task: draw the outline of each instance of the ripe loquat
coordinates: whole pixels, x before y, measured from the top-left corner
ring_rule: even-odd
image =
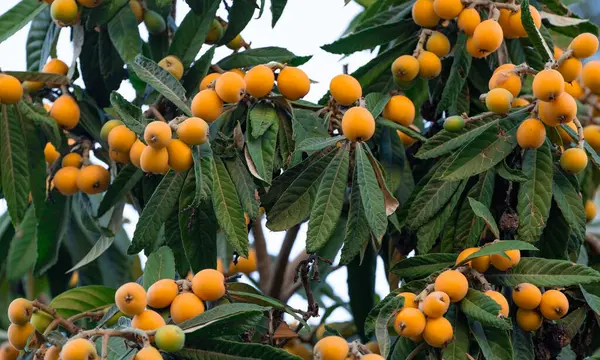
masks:
[[[80,360],[95,359],[97,355],[96,346],[95,348],[94,344],[87,340],[82,338],[77,338],[67,342],[63,347],[60,356],[62,360]]]
[[[347,357],[349,350],[349,346],[347,342],[344,338],[337,336],[326,336],[317,342],[314,348],[314,355],[320,355],[320,360],[343,360]]]
[[[450,299],[448,295],[444,292],[440,291],[434,291],[426,296],[420,304],[420,308],[423,312],[426,315],[430,318],[435,318],[443,316],[447,311],[449,307],[450,303]]]
[[[133,360],[162,360],[163,358],[159,351],[153,347],[149,346],[148,346],[137,352]]]
[[[509,39],[513,39],[518,38],[518,36],[514,30],[512,28],[510,24],[510,18],[513,14],[511,10],[509,9],[499,9],[500,14],[498,20],[497,20],[503,31],[504,38]]]
[[[503,88],[509,91],[514,97],[518,96],[521,90],[521,80],[520,76],[516,73],[512,71],[515,67],[513,64],[507,64],[503,65],[496,70],[490,79],[488,83],[489,89]]]
[[[561,292],[557,290],[547,290],[542,296],[540,307],[540,312],[546,319],[551,320],[558,320],[565,316],[568,312],[569,308],[569,302],[566,296]]]
[[[517,130],[517,141],[520,147],[524,149],[536,149],[542,146],[546,138],[546,131],[545,127],[543,123],[537,119],[533,118],[529,118],[520,124]]]
[[[583,170],[587,166],[588,160],[587,155],[583,149],[577,148],[570,148],[563,152],[560,158],[560,164],[562,169],[569,173],[576,174]]]
[[[62,194],[66,196],[73,195],[79,191],[77,184],[77,180],[80,170],[75,167],[63,167],[57,171],[54,177],[53,181],[54,185],[58,191]]]
[[[275,77],[272,69],[264,65],[257,65],[251,69],[245,74],[244,79],[246,83],[246,89],[248,93],[252,96],[257,98],[261,98],[267,96],[271,91],[274,85]]]
[[[158,65],[165,70],[175,77],[177,80],[181,80],[184,72],[184,67],[182,61],[178,57],[173,55],[169,55],[161,60]]]
[[[367,109],[360,107],[352,107],[345,112],[342,119],[342,132],[350,141],[367,141],[372,137],[375,131],[375,121],[371,113]]]
[[[73,152],[64,156],[62,160],[62,167],[74,167],[79,168],[81,167],[83,158],[80,154]]]
[[[103,0],[77,0],[78,3],[87,8],[95,8],[99,6],[103,3]]]
[[[481,23],[481,18],[479,12],[474,8],[467,8],[462,11],[459,15],[457,21],[458,27],[463,31],[469,36],[472,36],[474,32],[476,27]]]
[[[192,106],[191,108],[193,116],[200,118],[204,120],[209,123],[211,123],[217,119],[221,114],[223,110],[223,102],[215,90],[209,89],[200,91],[198,94],[196,94],[192,102]]]
[[[157,329],[155,336],[155,342],[157,347],[162,350],[168,352],[175,352],[180,350],[184,347],[185,339],[185,334],[181,328],[177,326],[173,325],[167,325]]]
[[[403,132],[397,129],[397,133],[405,148],[409,147],[416,142],[417,139],[411,137]],[[420,133],[420,129],[413,124],[412,124],[408,127]]]
[[[50,116],[55,119],[59,127],[64,129],[69,130],[73,129],[79,123],[80,117],[80,108],[74,98],[69,95],[62,95],[55,101],[52,107],[50,112]]]
[[[173,139],[167,147],[167,149],[169,156],[168,164],[174,171],[179,172],[183,172],[188,170],[192,167],[193,163],[192,151],[188,145],[182,141],[178,139]]]
[[[486,295],[495,301],[501,308],[499,312],[503,317],[507,318],[509,314],[509,305],[507,300],[504,296],[504,295],[499,292],[493,290],[489,290],[484,292],[485,296]]]
[[[395,122],[404,126],[409,126],[414,122],[415,114],[415,108],[413,102],[407,97],[403,95],[395,95],[390,98],[385,107],[382,114],[385,119],[391,120]]]
[[[527,310],[533,310],[539,306],[542,298],[542,293],[538,287],[530,283],[521,283],[513,288],[512,297],[513,301],[519,308]]]
[[[425,328],[423,332],[423,338],[430,346],[439,348],[442,347],[452,340],[453,336],[453,329],[451,324],[446,318],[442,317],[436,318],[428,318],[426,324]]]
[[[99,165],[90,165],[80,169],[76,179],[77,186],[79,190],[87,194],[98,194],[104,192],[108,187],[110,183],[110,172],[103,167]]]
[[[574,81],[580,77],[582,70],[583,65],[579,59],[572,57],[562,62],[558,69],[564,79],[565,83],[570,83]]]
[[[490,258],[489,254],[484,256],[478,257],[468,261],[465,265],[466,265],[476,270],[481,273],[482,273],[488,270],[490,266]],[[477,246],[472,248],[468,248],[463,250],[458,256],[456,260],[456,266],[469,256],[480,250]]]
[[[161,34],[165,32],[167,28],[166,21],[161,15],[154,11],[150,10],[144,10],[144,23],[149,33],[155,35]]]
[[[450,53],[451,47],[450,41],[444,34],[440,32],[434,31],[428,38],[425,45],[426,50],[433,53],[441,58],[446,56]]]
[[[417,295],[411,292],[402,292],[396,295],[399,297],[400,296],[404,297],[404,303],[403,307],[406,308],[418,308],[418,304],[415,300]]]
[[[109,153],[109,157],[117,163],[124,164],[129,164],[130,160],[129,152],[122,153],[114,150],[110,150]]]
[[[0,345],[0,359],[5,360],[17,360],[17,359],[19,355],[19,350],[18,350],[11,345],[8,341],[6,341]]]
[[[527,37],[527,33],[522,23],[522,13],[520,9],[518,11],[510,15],[509,20],[510,27],[513,33],[518,37]],[[541,28],[542,19],[540,14],[536,8],[530,5],[529,8],[533,21],[537,29]]]
[[[205,311],[205,307],[203,303],[195,294],[191,293],[181,293],[174,299],[171,305],[170,310],[170,314],[173,321],[177,324],[179,324],[187,320],[195,317],[199,315]]]
[[[472,37],[475,45],[479,51],[489,52],[493,52],[497,50],[502,43],[503,39],[503,31],[501,27],[498,22],[492,19],[488,19],[481,22],[475,29]]]
[[[412,17],[414,22],[418,25],[425,28],[431,28],[436,26],[440,20],[440,17],[436,13],[434,9],[434,0],[417,0],[414,4],[412,8]]]
[[[588,199],[585,204],[585,208],[584,206],[586,216],[586,220],[588,223],[595,219],[595,218],[597,214],[597,207],[594,201]]]
[[[409,55],[402,55],[396,59],[392,64],[391,69],[393,76],[403,82],[409,82],[415,79],[419,72],[419,63],[417,59],[413,56]]]
[[[248,254],[248,258],[246,258],[239,256],[237,264],[233,264],[233,262],[230,264],[229,269],[230,273],[240,273],[249,274],[257,270],[257,257],[255,249],[250,249]]]
[[[209,126],[206,121],[201,118],[196,117],[192,117],[187,119],[178,126],[176,132],[180,140],[191,146],[196,145],[200,145],[208,141],[209,130]]]
[[[295,101],[307,95],[310,90],[310,80],[304,71],[296,67],[286,66],[279,73],[277,80],[278,88],[282,96],[291,101]]]
[[[543,101],[539,101],[538,112],[541,120],[548,126],[556,126],[567,123],[572,122],[576,116],[577,112],[577,104],[574,98],[566,92],[564,92],[553,101],[547,102]]]
[[[118,125],[111,130],[108,135],[108,143],[110,148],[115,151],[125,153],[129,151],[137,139],[136,134],[124,125]]]
[[[167,307],[171,304],[174,299],[178,294],[178,286],[174,280],[168,279],[163,279],[156,282],[149,287],[147,291],[147,305],[153,308],[160,309]]]
[[[132,320],[131,327],[142,330],[147,331],[155,330],[161,327],[166,325],[165,321],[161,315],[156,312],[152,310],[144,310],[139,314],[135,315]]]
[[[468,289],[468,282],[465,276],[461,272],[454,270],[446,270],[439,275],[436,279],[434,285],[435,291],[441,291],[447,293],[452,303],[453,302],[457,302],[461,300],[466,296]]]
[[[583,68],[582,73],[582,78],[583,85],[591,90],[591,92],[597,95],[600,94],[600,60],[594,60],[586,63]],[[1,100],[2,95],[0,95]]]
[[[533,79],[532,88],[534,96],[540,100],[548,102],[554,100],[564,92],[564,84],[565,80],[560,72],[552,69],[546,69],[539,72]]]
[[[142,286],[134,282],[130,282],[123,285],[115,292],[115,303],[122,313],[128,316],[134,316],[143,312],[147,304],[147,296],[146,292]]]
[[[76,21],[78,17],[79,13],[79,9],[76,0],[54,0],[51,6],[51,16],[53,20],[61,25],[67,25],[65,26],[73,25]]]
[[[220,77],[221,74],[219,73],[212,73],[205,76],[200,83],[199,90],[201,91],[207,89],[216,79]]]
[[[530,103],[527,99],[521,98],[514,98],[512,104],[512,108],[524,107],[525,106],[529,105]]]
[[[8,327],[7,334],[8,339],[10,343],[15,349],[19,350],[23,350],[26,346],[29,338],[35,331],[34,326],[27,322],[22,325],[12,324]]]
[[[204,301],[214,301],[222,298],[225,294],[225,279],[223,274],[216,270],[212,269],[204,269],[195,275],[192,280],[192,289],[195,295]]]
[[[413,337],[422,334],[426,324],[426,320],[425,316],[419,309],[411,308],[403,308],[396,316],[394,322],[394,328],[397,333],[401,336],[408,337]]]
[[[145,127],[144,135],[144,139],[149,146],[156,148],[163,148],[168,145],[171,140],[172,136],[172,131],[170,127],[166,122],[160,121],[153,121]],[[133,144],[132,143],[128,150],[130,150],[130,148]]]
[[[559,126],[557,127],[556,127],[564,145],[568,145],[569,144],[575,140],[560,126]],[[570,128],[576,133],[577,133],[577,129],[575,124],[573,123],[575,122],[570,122],[565,124],[566,125]],[[587,136],[585,136],[585,140],[587,141],[588,140]],[[585,127],[584,129],[584,134],[585,132]]]
[[[467,39],[466,46],[467,51],[472,57],[477,58],[482,58],[487,57],[490,53],[490,52],[479,49],[474,40],[472,36]]]
[[[381,355],[377,354],[366,354],[361,357],[361,360],[386,360]]]
[[[129,3],[130,7],[134,14],[136,18],[138,24],[142,23],[144,19],[144,11],[145,11],[139,0],[130,0]]]
[[[141,168],[141,155],[143,151],[146,147],[146,145],[139,140],[136,140],[134,144],[132,146],[129,152],[129,159],[132,164],[138,168]]]
[[[377,342],[375,341],[369,341],[365,346],[374,354],[379,354],[381,353],[380,348]]]
[[[431,52],[427,51],[423,51],[418,55],[417,59],[419,63],[419,76],[424,79],[432,79],[438,76],[441,72],[441,62],[438,56]]]
[[[599,42],[598,37],[590,33],[582,33],[574,38],[570,43],[569,47],[573,52],[573,56],[579,59],[591,57],[593,55],[598,51],[599,46]]]
[[[246,84],[243,77],[236,73],[231,71],[229,71],[221,75],[216,81],[215,86],[215,90],[220,99],[225,102],[230,103],[236,103],[240,101],[244,95],[246,91]]]
[[[488,92],[485,98],[486,106],[489,110],[497,114],[502,114],[506,113],[510,110],[512,105],[513,95],[507,90],[503,88],[494,88]]]
[[[523,331],[534,331],[538,330],[541,326],[543,321],[542,315],[536,310],[528,310],[521,308],[517,309],[516,318],[517,324]]]
[[[332,95],[336,102],[344,106],[349,106],[356,102],[362,95],[362,88],[359,82],[353,77],[349,75],[345,74],[341,74],[336,76],[331,80],[329,88]]]
[[[69,68],[67,64],[62,61],[58,59],[52,59],[47,63],[46,63],[42,69],[43,74],[44,73],[50,73],[54,74],[67,75]],[[53,84],[48,84],[48,86],[56,88],[60,86]],[[43,82],[40,87],[40,88],[43,87]]]
[[[33,313],[33,307],[32,302],[28,300],[23,298],[17,298],[10,303],[8,309],[8,317],[10,322],[17,325],[23,325],[29,322]]]
[[[156,149],[149,146],[146,146],[142,151],[140,158],[140,165],[142,170],[149,173],[160,174],[166,174],[169,169],[169,156],[167,148]]]
[[[47,349],[44,356],[44,360],[59,360],[61,350],[62,349],[56,346],[51,346],[51,347]],[[1,356],[0,358],[1,360]]]
[[[581,99],[585,94],[585,92],[578,80],[575,80],[570,83],[565,82],[565,92],[572,96],[575,99]]]
[[[435,12],[440,18],[448,20],[456,18],[463,10],[464,6],[460,0],[434,0],[433,7]]]
[[[105,140],[106,141],[108,141],[108,137],[110,132],[116,127],[120,125],[124,125],[123,121],[116,119],[112,119],[114,120],[110,120],[103,124],[100,134],[101,134],[101,138]]]
[[[0,74],[0,104],[14,104],[18,102],[21,98],[23,94],[23,88],[21,84],[18,79],[10,75]]]
[[[501,271],[505,271],[519,263],[521,258],[520,250],[507,250],[503,252],[510,258],[507,258],[501,254],[494,254],[490,255],[492,265],[497,269]]]

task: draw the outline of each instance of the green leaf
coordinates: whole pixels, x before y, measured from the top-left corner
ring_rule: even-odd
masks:
[[[239,303],[232,303],[214,307],[199,315],[191,319],[185,321],[178,325],[186,334],[190,334],[213,324],[218,324],[229,318],[243,314],[247,316],[250,316],[258,314],[262,316],[263,314],[271,309],[270,307],[261,306],[253,304]]]
[[[377,317],[376,326],[375,330],[377,341],[380,347],[381,355],[386,358],[389,353],[391,344],[390,343],[390,336],[388,330],[388,324],[395,313],[396,314],[404,305],[404,297],[394,297],[391,301],[387,302],[382,308]]]
[[[277,121],[278,117],[274,107],[264,102],[260,102],[253,106],[248,113],[248,120],[251,126],[251,135],[253,138],[257,138],[261,136]]]
[[[367,108],[376,120],[380,116],[388,102],[391,97],[390,93],[370,93],[365,96],[366,109]]]
[[[229,174],[222,160],[214,156],[213,169],[214,180],[213,185],[212,199],[217,219],[220,226],[233,248],[241,257],[248,257],[248,235],[242,208],[233,183]]]
[[[508,250],[522,250],[537,251],[538,249],[530,243],[525,242],[516,240],[501,240],[503,241],[493,242],[482,246],[480,250],[470,255],[461,261],[460,265],[464,264],[469,261],[473,259],[478,257],[504,253],[504,252]]]
[[[12,281],[21,279],[28,271],[32,269],[36,262],[37,255],[36,226],[37,220],[35,214],[35,209],[32,207],[27,211],[23,220],[15,233],[8,250],[6,266],[6,275],[7,279]]]
[[[591,284],[587,285],[581,285],[579,286],[583,296],[587,304],[590,308],[595,314],[600,315],[600,295],[599,297],[600,292],[597,284]]]
[[[288,63],[297,58],[295,54],[284,48],[278,47],[265,47],[263,48],[255,48],[244,51],[243,52],[235,53],[224,58],[217,63],[221,68],[228,70],[236,68],[247,67],[273,62]]]
[[[84,286],[75,288],[67,291],[57,296],[50,302],[49,306],[57,311],[58,314],[66,318],[88,311],[105,309],[114,303],[115,290],[109,287],[93,285],[94,286]]]
[[[471,320],[480,322],[484,326],[507,330],[513,329],[511,323],[498,317],[501,309],[500,305],[490,297],[479,291],[471,289],[470,288],[466,296],[460,303],[461,310]]]
[[[514,359],[525,360],[534,360],[535,358],[534,343],[533,345],[532,337],[530,332],[526,332],[521,329],[518,326],[513,329],[512,336],[512,340],[514,355]]]
[[[308,138],[304,139],[301,143],[297,145],[295,151],[303,152],[306,151],[313,151],[320,150],[333,145],[337,144],[337,143],[346,139],[342,134],[337,136],[324,138]]]
[[[169,54],[177,56],[183,63],[186,68],[194,61],[200,50],[205,40],[214,18],[220,3],[218,0],[212,0],[208,1],[202,1],[194,12],[188,12],[176,31],[169,49]]]
[[[423,142],[427,140],[427,138],[420,134],[420,132],[413,129],[383,118],[378,118],[377,123],[390,128],[401,131],[411,137]]]
[[[57,25],[52,21],[49,6],[42,11],[32,20],[27,39],[26,49],[27,55],[27,71],[41,71],[47,60],[50,52],[50,47],[48,43],[52,43],[59,31]]]
[[[165,97],[172,102],[188,116],[192,116],[191,110],[187,104],[187,100],[185,96],[185,90],[176,78],[151,60],[139,54],[133,61],[128,63],[128,64],[142,80],[155,89]]]
[[[470,337],[467,320],[464,315],[459,309],[459,304],[452,304],[445,316],[450,322],[453,328],[454,339],[443,349],[443,358],[446,360],[463,360],[467,359],[467,354],[469,353]]]
[[[393,349],[390,355],[390,360],[405,360],[415,349],[415,343],[411,340],[407,338],[403,337],[398,337]]]
[[[214,57],[215,47],[213,46],[200,57],[188,71],[187,71],[182,79],[182,83],[184,86],[190,98],[194,97],[199,91],[199,84],[203,78],[207,75],[211,65],[213,57]]]
[[[287,0],[271,0],[272,24],[273,29],[280,18],[287,3]]]
[[[396,39],[399,34],[411,34],[418,28],[412,19],[402,19],[398,21],[375,26],[358,31],[329,44],[321,46],[322,49],[328,52],[336,54],[343,54],[347,55],[359,51],[373,48],[379,45],[384,44]]]
[[[268,184],[271,184],[274,168],[274,164],[275,154],[279,124],[277,114],[275,109],[271,108],[268,119],[271,119],[271,125],[267,128],[263,134],[257,137],[248,136],[246,140],[246,147],[248,155],[246,159],[250,158],[260,179]],[[247,121],[247,133],[251,134],[255,132],[253,121]]]
[[[540,11],[540,14],[547,22],[548,27],[558,33],[571,37],[575,37],[580,34],[585,32],[589,32],[597,36],[598,34],[598,27],[587,19],[580,19],[573,14],[570,16],[563,16],[543,11]]]
[[[537,241],[542,233],[549,215],[552,196],[552,175],[553,170],[552,157],[547,143],[536,150],[526,151],[523,160],[523,171],[529,180],[520,185],[518,196],[517,212],[519,217],[518,239],[528,242],[533,242]]]
[[[209,199],[211,195],[213,179],[212,172],[212,150],[209,144],[205,142],[205,144],[192,147],[192,154],[194,162],[195,188],[194,200],[193,204],[197,206],[201,201]]]
[[[48,114],[44,109],[22,99],[17,105],[18,109],[22,116],[34,122],[36,126],[42,129],[49,141],[57,148],[61,148],[61,131],[58,127],[56,121],[48,115]]]
[[[259,215],[259,203],[257,200],[257,186],[254,184],[252,176],[239,156],[235,156],[234,158],[224,160],[225,164],[235,186],[238,196],[242,203],[242,207],[245,213],[247,213],[250,219],[256,219]]]
[[[133,165],[129,164],[124,166],[110,185],[103,197],[97,211],[97,217],[101,217],[103,215],[125,197],[143,177],[145,173],[140,169],[137,168]]]
[[[578,191],[573,185],[567,176],[562,170],[556,166],[554,167],[553,186],[552,185],[554,199],[570,227],[574,233],[574,235],[583,240],[586,232],[586,217],[584,207]]]
[[[66,273],[70,273],[81,268],[90,263],[94,261],[108,250],[112,245],[114,241],[114,237],[101,236],[98,240],[86,255],[75,265],[70,269]]]
[[[529,257],[523,259],[509,272],[495,272],[486,273],[486,278],[492,282],[506,286],[514,286],[524,282],[529,282],[540,287],[564,287],[573,285],[584,284],[595,282],[600,280],[600,274],[595,270],[584,265],[574,264],[569,261]]]
[[[141,214],[136,227],[131,244],[127,251],[131,255],[136,254],[142,250],[147,249],[151,249],[159,232],[160,228],[175,208],[187,173],[178,173],[171,170],[165,175],[148,202],[145,206]]]
[[[217,44],[221,45],[225,45],[235,38],[245,28],[252,18],[255,11],[258,7],[255,0],[234,0],[232,5],[228,10],[228,25],[225,29],[224,34]]]
[[[500,238],[499,230],[495,220],[491,212],[487,206],[476,200],[468,196],[469,203],[475,215],[483,219],[492,232],[494,236],[498,239]]]
[[[60,247],[68,227],[71,209],[70,205],[71,203],[67,198],[54,190],[49,196],[52,200],[52,204],[45,206],[38,221],[37,230],[37,250],[38,256],[34,270],[34,275],[38,276],[44,273],[51,267],[56,264]]]
[[[542,59],[549,60],[553,60],[553,50],[547,45],[540,32],[535,25],[533,21],[529,7],[530,3],[529,0],[523,0],[521,3],[521,20],[527,34],[528,39],[530,40],[539,54],[541,55]]]
[[[381,240],[387,228],[387,218],[383,194],[380,188],[372,166],[365,149],[363,143],[357,143],[355,155],[356,176],[358,180],[357,184],[361,194],[361,198],[366,218],[370,228],[377,241]]]
[[[556,202],[553,202],[547,224],[539,240],[535,245],[539,247],[540,252],[536,254],[538,257],[560,259],[567,259],[567,249],[569,245],[569,238],[571,233],[571,229],[564,216],[556,204]]]
[[[472,59],[472,57],[466,50],[467,35],[463,33],[460,33],[457,39],[456,45],[454,47],[454,58],[452,66],[450,70],[450,74],[444,85],[440,101],[437,103],[436,113],[441,114],[444,110],[448,111],[453,105],[455,105],[460,95],[469,73]]]
[[[115,91],[113,91],[110,96],[110,100],[112,107],[117,113],[119,116],[119,118],[127,127],[138,135],[138,137],[143,137],[144,132],[145,128],[145,124],[141,121],[142,117],[142,112],[140,108],[132,104],[123,97],[122,95]]]
[[[357,186],[353,186],[351,190],[348,218],[345,237],[341,255],[340,264],[348,264],[359,254],[364,247],[365,243],[370,240],[370,231],[368,222],[366,218],[362,202],[360,190]],[[356,171],[353,172],[353,184],[356,184],[358,180]]]
[[[443,269],[454,266],[457,258],[457,254],[451,253],[433,253],[410,257],[400,261],[395,264],[390,271],[406,281],[423,278],[427,277],[432,274]]]
[[[105,1],[99,6],[93,9],[89,12],[89,16],[86,22],[86,29],[92,29],[97,26],[103,26],[107,24],[123,7],[129,4],[129,0],[112,0],[110,1]]]
[[[575,337],[579,333],[582,326],[586,318],[587,308],[583,307],[580,307],[572,311],[566,316],[561,319],[555,322],[564,329],[566,333],[565,335],[571,338]]]
[[[117,360],[131,358],[134,351],[134,349],[129,347],[125,341],[121,338],[117,337],[109,337],[107,345],[107,360]],[[101,337],[94,341],[97,348],[101,349],[103,339]]]
[[[0,43],[9,38],[27,24],[41,12],[48,7],[46,4],[37,0],[22,0],[9,10],[0,16]]]
[[[528,179],[523,172],[519,169],[512,168],[507,165],[505,160],[496,167],[499,175],[506,180],[519,183],[526,182]]]
[[[347,282],[348,288],[349,303],[354,325],[358,328],[358,334],[363,342],[369,340],[364,331],[365,322],[369,315],[370,311],[375,305],[375,282],[377,267],[377,254],[373,246],[368,245],[363,252],[363,256],[354,258],[347,266],[348,278]]]
[[[349,157],[350,153],[348,147],[342,147],[326,169],[319,185],[312,209],[308,226],[306,245],[307,252],[312,253],[318,251],[327,241],[333,232],[337,222],[340,216],[344,201],[344,196],[346,191],[349,166]]]
[[[166,246],[162,246],[156,251],[150,254],[145,265],[143,279],[144,288],[148,289],[153,284],[159,280],[164,279],[175,279],[175,259],[172,250]]]
[[[483,327],[481,323],[477,322],[468,323],[472,333],[486,360],[513,360],[513,348],[507,331],[489,327]]]
[[[2,105],[2,116],[0,119],[0,145],[1,169],[2,191],[7,202],[8,210],[13,226],[17,227],[23,219],[27,210],[29,191],[29,167],[27,157],[23,155],[23,151],[27,146],[20,120],[12,105]]]
[[[284,312],[292,316],[296,320],[310,330],[310,327],[303,318],[298,315],[294,309],[279,300],[269,297],[263,295],[259,293],[234,290],[232,289],[236,288],[236,284],[228,284],[228,293],[230,294],[231,298],[237,301],[248,303],[251,303],[263,306],[269,306],[279,311]],[[253,291],[257,291],[254,288],[250,287]]]
[[[186,360],[254,360],[298,360],[300,358],[276,347],[255,343],[246,343],[222,340],[203,340],[198,342],[199,347],[203,350],[195,349],[184,349],[174,354],[178,358]]]
[[[108,24],[108,33],[113,44],[124,62],[129,62],[134,60],[142,51],[142,41],[139,34],[137,19],[130,6],[124,6]]]

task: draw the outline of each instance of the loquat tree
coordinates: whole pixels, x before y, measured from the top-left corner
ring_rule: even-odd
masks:
[[[177,25],[175,0],[22,0],[0,18],[0,43],[31,23],[26,46],[27,71],[0,70],[0,185],[8,210],[0,218],[0,319],[1,359],[87,360],[222,359],[332,360],[431,359],[579,359],[600,357],[600,239],[588,225],[598,215],[594,199],[600,176],[600,61],[588,59],[598,52],[598,27],[576,16],[559,0],[354,0],[364,8],[339,39],[321,48],[339,56],[371,49],[373,58],[351,74],[335,72],[326,94],[316,103],[304,100],[314,81],[300,67],[312,59],[279,47],[255,48],[240,35],[254,17],[263,15],[265,0],[185,0],[191,9]],[[377,259],[383,259],[390,294],[379,300],[374,291]],[[348,303],[326,278],[341,267],[348,271]],[[74,57],[66,62],[57,57],[57,37],[69,31]],[[269,235],[268,231],[286,231],[276,256],[266,251]],[[126,234],[125,206],[140,214],[132,239]],[[273,27],[279,21],[287,0],[270,0]],[[306,248],[297,258],[290,258],[293,245],[306,228]],[[352,321],[332,322],[329,317],[338,307],[350,311]],[[295,293],[305,298],[306,306],[298,310],[287,303]],[[130,102],[118,91],[125,82],[136,91]],[[233,52],[218,60],[215,50],[224,45]],[[147,41],[140,36],[140,25],[148,31]],[[140,252],[148,259],[142,269]]]

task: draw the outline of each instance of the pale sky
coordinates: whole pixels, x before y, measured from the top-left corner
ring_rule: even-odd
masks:
[[[289,0],[286,8],[276,27],[271,29],[270,0],[268,0],[263,15],[260,19],[253,19],[242,34],[245,40],[252,43],[253,48],[272,46],[284,47],[298,55],[313,55],[312,59],[301,67],[317,84],[313,84],[310,92],[305,99],[317,102],[327,90],[330,80],[342,72],[342,65],[349,64],[350,73],[373,58],[369,51],[357,53],[343,59],[341,55],[334,55],[321,50],[320,46],[337,40],[354,17],[363,8],[353,2],[344,7],[344,0]],[[8,71],[26,71],[26,45],[28,26],[0,44],[0,69]],[[347,273],[344,267],[326,279],[333,287],[341,298],[347,301]],[[67,63],[71,64],[72,46],[69,41],[70,29],[63,29],[59,40],[58,57]],[[278,253],[284,236],[283,232],[274,233],[265,228],[269,252],[274,255]],[[376,291],[381,297],[389,293],[382,262],[379,258],[377,273]],[[138,219],[137,213],[130,207],[125,210],[126,217],[132,222],[125,226],[131,238]],[[305,224],[292,251],[291,259],[305,247],[306,231]],[[179,24],[190,9],[184,1],[178,0],[177,23]],[[124,82],[118,92],[131,101],[135,96],[132,88],[128,82]],[[343,321],[351,319],[345,310],[338,308],[329,319],[333,321]],[[20,1],[16,0],[1,0],[0,5],[0,14],[5,12]],[[304,299],[294,295],[289,304],[297,309],[306,307]],[[214,62],[230,54],[232,51],[223,46],[217,49]],[[147,39],[146,28],[142,24],[139,28],[142,38]],[[218,13],[222,18],[227,19],[227,12],[222,7]],[[5,211],[6,203],[4,199],[0,203],[0,211]],[[76,84],[83,86],[80,78]],[[200,53],[207,51],[205,46]]]

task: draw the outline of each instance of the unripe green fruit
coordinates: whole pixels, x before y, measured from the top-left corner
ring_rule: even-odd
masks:
[[[211,27],[206,36],[205,43],[208,44],[213,44],[219,41],[222,37],[224,33],[224,29],[221,23],[216,19],[214,19],[211,25]]]
[[[162,350],[168,352],[175,352],[180,350],[183,348],[185,341],[185,334],[181,328],[177,326],[173,325],[168,325],[158,328],[155,335],[155,342],[158,347]]]
[[[460,116],[452,116],[447,118],[444,122],[443,127],[446,131],[455,132],[459,131],[463,129],[465,125],[465,119]]]
[[[41,311],[36,311],[32,316],[31,321],[30,321],[34,328],[40,333],[44,333],[47,328],[53,320],[53,318],[48,314]]]
[[[108,121],[102,126],[101,131],[101,138],[105,140],[106,141],[108,141],[108,136],[111,130],[117,126],[121,125],[125,124],[120,120],[113,119],[115,120],[110,120]]]
[[[149,33],[152,34],[160,34],[166,32],[166,23],[163,17],[159,14],[151,10],[147,10],[144,15],[144,22],[146,26]]]

